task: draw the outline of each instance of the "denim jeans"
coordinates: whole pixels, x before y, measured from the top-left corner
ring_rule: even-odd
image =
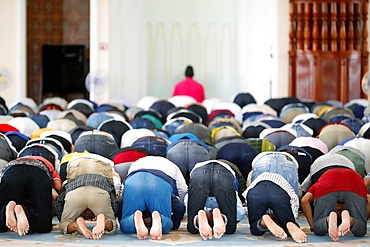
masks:
[[[205,161],[209,159],[209,153],[205,148],[195,141],[187,139],[188,140],[180,140],[172,147],[167,150],[166,158],[176,164],[180,169],[184,177],[188,175],[195,165],[196,163]]]
[[[253,159],[257,156],[259,152],[252,146],[246,143],[242,143],[235,142],[231,143],[228,143],[218,150],[217,155],[217,159],[224,159],[231,162],[236,165],[239,169],[245,180],[247,180],[248,176],[248,175],[252,169],[251,162],[252,164]]]
[[[256,156],[255,161],[252,165],[252,181],[264,172],[276,173],[280,175],[286,179],[288,183],[292,186],[297,195],[299,195],[298,188],[298,166],[296,162],[291,159],[295,159],[290,155],[286,153],[282,152],[268,152],[259,154],[260,156]]]
[[[99,154],[100,155],[107,158],[110,158],[110,154],[117,150],[118,146],[116,142],[113,137],[103,134],[96,133],[92,132],[92,134],[88,135],[79,136],[75,143],[74,151],[77,152],[84,152],[85,150],[91,153]]]
[[[18,155],[18,157],[29,156],[27,155],[36,156],[41,156],[48,160],[54,167],[57,172],[59,172],[60,168],[60,164],[57,151],[50,146],[41,144],[32,144],[29,146],[27,146],[22,149]]]
[[[166,150],[168,146],[167,142],[162,138],[154,136],[146,136],[138,139],[130,146],[135,147],[140,147],[144,148],[149,151],[154,155],[159,156],[166,157]]]
[[[274,183],[270,181],[261,181],[254,187],[248,192],[247,197],[248,218],[250,226],[250,230],[253,235],[263,235],[265,231],[261,231],[258,226],[263,215],[265,215],[268,209],[271,209],[278,220],[280,226],[287,232],[286,224],[289,222],[295,223],[295,218],[291,208],[290,202],[290,198],[286,191],[279,186]]]
[[[122,211],[122,217],[120,221],[120,228],[123,233],[131,234],[136,233],[136,230],[134,222],[134,215],[137,210],[143,211],[148,209],[151,214],[154,211],[158,211],[161,216],[162,222],[162,231],[164,234],[168,233],[173,227],[173,223],[171,219],[172,208],[171,203],[171,196],[173,192],[171,185],[161,178],[156,176],[149,172],[137,172],[125,180],[124,189]]]
[[[220,210],[227,218],[226,234],[231,234],[235,232],[236,228],[236,196],[235,179],[232,173],[221,165],[215,162],[211,162],[194,170],[191,175],[188,190],[188,219],[187,228],[189,232],[194,234],[200,232],[195,227],[193,223],[194,222],[194,218],[198,213],[199,210],[204,209],[208,196],[215,196]]]

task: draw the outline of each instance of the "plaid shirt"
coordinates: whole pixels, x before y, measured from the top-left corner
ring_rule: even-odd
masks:
[[[84,186],[92,186],[100,188],[107,191],[109,193],[111,200],[111,205],[115,215],[116,215],[118,206],[118,202],[116,198],[116,194],[114,184],[107,178],[101,175],[97,174],[83,174],[76,177],[66,184],[64,185],[61,193],[58,197],[54,205],[55,213],[60,222],[65,201],[64,200],[67,193],[77,188]]]
[[[249,138],[245,140],[245,144],[246,143],[250,145],[256,149],[256,150],[260,152],[269,151],[274,151],[275,149],[275,148],[272,142],[268,140],[257,138]]]

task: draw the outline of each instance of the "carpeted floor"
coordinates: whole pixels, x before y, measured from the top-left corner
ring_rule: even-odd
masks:
[[[58,224],[55,225],[52,232],[47,234],[34,234],[21,237],[13,232],[0,233],[0,246],[37,246],[41,247],[48,246],[89,246],[93,247],[104,246],[266,246],[270,247],[279,246],[297,246],[301,245],[308,246],[350,246],[361,247],[370,246],[370,221],[368,224],[368,234],[362,238],[355,237],[350,233],[341,238],[340,242],[334,243],[328,235],[320,237],[308,231],[308,225],[303,215],[300,215],[298,222],[303,230],[308,234],[308,242],[304,244],[297,244],[290,238],[283,240],[278,239],[270,233],[260,236],[254,236],[250,234],[248,221],[246,219],[239,223],[236,233],[229,235],[225,235],[220,239],[215,239],[204,241],[196,234],[190,234],[186,229],[186,224],[185,220],[179,230],[173,231],[163,236],[162,240],[155,241],[148,238],[145,240],[138,240],[135,235],[122,234],[119,230],[114,235],[105,235],[101,240],[90,240],[80,235],[62,235],[59,230]]]

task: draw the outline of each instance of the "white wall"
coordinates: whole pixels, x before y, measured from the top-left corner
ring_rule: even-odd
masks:
[[[175,83],[183,78],[186,65],[190,64],[194,66],[195,72],[195,78],[205,86],[207,98],[216,97],[225,100],[230,100],[232,96],[241,91],[249,91],[260,103],[271,97],[281,97],[287,95],[288,58],[288,35],[289,19],[279,19],[279,11],[288,7],[288,1],[265,0],[232,1],[226,0],[206,0],[202,1],[194,0],[183,1],[179,0],[154,0],[124,1],[112,0],[110,8],[110,48],[112,52],[110,58],[111,89],[109,97],[122,97],[135,104],[143,96],[150,95],[162,98],[169,98]],[[285,81],[283,86],[276,86],[279,81]],[[127,91],[127,84],[131,90]]]
[[[161,98],[170,98],[174,85],[179,81],[184,79],[184,73],[187,65],[192,65],[194,69],[194,79],[203,84],[207,98],[218,97],[227,100],[238,90],[237,79],[237,8],[237,1],[223,0],[186,0],[148,0],[148,12],[147,16],[148,30],[148,89],[149,93]]]
[[[6,68],[10,75],[10,84],[4,85],[5,84],[0,85],[0,95],[8,105],[25,96],[26,92],[26,46],[25,48],[26,40],[25,32],[26,28],[26,14],[26,0],[0,0],[0,28],[1,32],[0,37],[0,67]]]
[[[118,99],[122,101],[127,102],[133,105],[142,97],[148,94],[147,89],[147,12],[147,0],[110,0],[110,34],[109,38],[110,56],[110,92],[109,99]]]
[[[238,32],[239,38],[238,49],[239,59],[238,63],[239,73],[239,87],[240,91],[251,93],[259,104],[272,97],[285,97],[288,93],[288,70],[289,14],[289,5],[288,1],[263,0],[239,0],[238,12],[239,20],[239,28]]]
[[[289,1],[278,1],[273,1],[276,7],[274,13],[274,17],[276,21],[274,34],[275,36],[275,44],[273,47],[273,53],[276,60],[274,60],[275,65],[274,68],[275,68],[273,82],[273,92],[278,92],[271,97],[287,97],[289,89],[288,85],[289,79],[289,33],[290,29],[289,10]],[[276,3],[279,2],[279,4]]]
[[[109,45],[110,37],[110,33],[109,10],[110,12],[109,0],[90,0],[90,72],[89,74],[90,82],[87,86],[90,93],[90,100],[101,103],[108,102],[110,90],[109,83],[110,79],[109,75],[110,67],[110,49]],[[93,78],[100,78],[96,80]]]

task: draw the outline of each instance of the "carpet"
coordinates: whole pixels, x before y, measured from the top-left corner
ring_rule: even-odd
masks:
[[[250,234],[248,221],[245,219],[238,224],[236,232],[230,235],[225,235],[220,239],[202,240],[198,234],[190,234],[186,229],[186,221],[183,221],[179,230],[172,231],[168,234],[163,235],[162,240],[151,240],[149,237],[145,240],[138,240],[135,234],[123,234],[118,230],[115,234],[109,235],[105,235],[101,240],[90,240],[79,234],[70,234],[64,235],[59,231],[59,227],[56,221],[51,233],[43,234],[36,233],[22,237],[13,232],[0,233],[0,246],[37,246],[41,247],[52,246],[61,246],[65,247],[72,246],[90,246],[92,247],[105,246],[195,246],[260,246],[264,247],[285,246],[350,246],[361,247],[370,246],[370,228],[368,223],[368,231],[367,235],[361,238],[355,237],[350,233],[340,239],[340,242],[333,242],[328,235],[324,236],[317,236],[310,232],[307,222],[302,214],[298,219],[298,223],[308,236],[307,243],[301,244],[296,243],[290,238],[282,240],[277,238],[268,232],[261,236],[255,236]]]

